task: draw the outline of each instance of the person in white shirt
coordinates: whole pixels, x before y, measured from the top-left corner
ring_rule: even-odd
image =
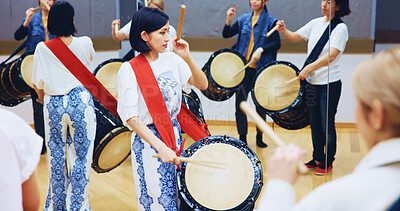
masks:
[[[46,143],[49,150],[48,156],[50,181],[47,198],[44,210],[90,210],[89,199],[89,176],[93,153],[94,142],[96,131],[96,118],[93,98],[91,94],[71,72],[60,61],[47,46],[44,42],[40,42],[37,47],[34,54],[34,60],[32,74],[32,81],[34,84],[40,100],[43,100],[45,121]],[[57,36],[55,39],[60,39],[87,68],[95,53],[91,39],[88,37],[72,37],[76,30],[74,24],[74,9],[67,1],[57,1],[53,6],[49,14],[49,22],[48,26],[49,32]],[[68,159],[68,167],[66,164]]]
[[[124,123],[133,129],[131,140],[131,154],[134,180],[138,202],[138,210],[178,210],[176,166],[179,162],[175,151],[168,146],[166,140],[161,140],[160,135],[154,124],[149,108],[144,99],[144,94],[148,97],[156,92],[143,93],[138,84],[142,83],[138,79],[130,62],[125,62],[118,71],[118,103],[117,107],[118,113]],[[208,85],[207,78],[191,57],[188,43],[182,39],[174,41],[175,53],[165,51],[170,38],[167,32],[169,28],[169,17],[159,9],[146,7],[133,14],[132,24],[137,27],[131,28],[130,42],[133,49],[142,53],[133,59],[145,59],[149,64],[149,69],[141,69],[137,71],[146,72],[150,76],[154,75],[156,81],[161,92],[161,100],[165,100],[165,106],[172,123],[174,137],[170,141],[179,148],[182,143],[181,129],[176,118],[180,110],[182,94],[182,90],[189,91],[192,85],[202,90],[206,89]],[[158,154],[160,159],[152,158],[153,154]],[[154,89],[152,84],[148,84],[150,91]],[[162,108],[162,101],[157,106]]]
[[[12,211],[33,210],[39,210],[40,199],[39,190],[37,185],[35,173],[34,173],[40,159],[43,139],[21,118],[15,114],[4,109],[0,109],[0,165],[2,169],[0,172],[0,210],[5,211],[14,210]]]
[[[112,30],[112,38],[116,41],[120,41],[124,40],[129,39],[130,29],[131,31],[131,25],[132,21],[130,21],[116,33],[116,29],[115,28],[116,26],[120,26],[120,19],[119,21],[118,19],[113,21],[111,26]],[[173,45],[172,41],[177,37],[175,28],[171,25],[169,27],[168,33],[170,37],[170,41],[168,42],[168,46],[165,51],[168,52],[173,52]],[[155,8],[161,10],[165,12],[164,0],[151,0],[149,1],[148,2],[148,7]]]
[[[342,22],[337,25],[333,30],[330,36],[330,41],[325,44],[317,59],[304,67],[299,74],[298,78],[301,80],[307,80],[306,91],[306,101],[310,117],[310,123],[313,146],[313,159],[305,164],[309,169],[316,169],[315,174],[320,175],[324,175],[332,170],[336,152],[336,144],[337,140],[335,124],[335,117],[341,93],[342,84],[340,78],[339,62],[346,45],[348,38],[348,30],[346,25]],[[288,41],[293,42],[308,41],[308,55],[310,55],[319,40],[331,21],[335,20],[350,14],[349,0],[322,0],[321,5],[321,12],[324,16],[312,20],[304,26],[295,32],[288,30],[283,21],[278,21],[279,28],[277,29]],[[328,140],[326,140],[326,132],[328,132]],[[325,147],[327,152],[325,156]],[[328,84],[329,86],[329,94],[328,91]],[[329,95],[329,100],[326,99]]]
[[[257,210],[305,210],[309,211],[320,210],[344,211],[360,210],[367,211],[386,210],[400,197],[400,91],[400,46],[387,50],[383,51],[363,62],[358,66],[353,76],[352,82],[357,100],[355,115],[358,129],[369,150],[351,174],[324,184],[318,187],[303,198],[296,204],[294,191],[292,186],[298,178],[297,165],[304,157],[305,151],[294,145],[277,148],[269,163],[269,180]]]

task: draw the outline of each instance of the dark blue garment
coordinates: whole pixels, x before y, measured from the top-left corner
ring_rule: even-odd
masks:
[[[33,15],[31,22],[28,25],[27,30],[22,24],[21,27],[15,32],[15,36],[14,34],[16,40],[21,40],[27,37],[26,50],[27,52],[32,51],[32,53],[35,49],[38,43],[42,41],[45,41],[46,33],[42,20],[42,17],[40,9],[39,12]],[[49,38],[50,40],[56,37],[48,32]]]
[[[307,107],[308,105],[310,116],[310,124],[312,136],[313,146],[313,159],[317,161],[325,163],[325,155],[324,150],[326,143],[326,131],[328,131],[327,161],[327,167],[331,166],[335,158],[337,142],[335,123],[335,117],[337,110],[338,103],[340,98],[342,84],[340,80],[339,81],[333,82],[329,84],[329,103],[327,98],[328,94],[328,85],[317,85],[307,84],[306,89]],[[328,117],[328,121],[326,121],[327,115]],[[329,106],[327,111],[327,105]]]
[[[256,64],[257,69],[261,68],[265,65],[271,62],[276,60],[277,52],[280,47],[280,37],[278,32],[274,32],[268,39],[266,35],[271,29],[275,27],[277,19],[269,14],[264,10],[261,13],[259,18],[253,29],[254,45],[252,55],[255,50],[260,47],[263,47],[264,51],[260,59]],[[253,12],[242,15],[239,17],[237,22],[230,26],[225,26],[223,32],[223,37],[226,38],[231,37],[238,34],[237,41],[233,48],[238,51],[241,55],[245,56],[248,48],[251,34],[252,25],[252,20]]]
[[[42,15],[40,9],[39,12],[33,15],[32,19],[27,28],[26,28],[21,24],[20,28],[15,32],[14,36],[16,40],[21,40],[27,37],[26,42],[26,52],[34,52],[36,47],[39,42],[45,41],[46,35],[44,26],[42,20]],[[43,105],[35,100],[39,99],[35,91],[31,95],[32,99],[32,103],[34,115],[34,124],[36,133],[40,135],[45,140],[44,122],[43,111]],[[48,33],[50,40],[57,37],[49,33]],[[42,155],[45,151],[45,143],[42,150]]]

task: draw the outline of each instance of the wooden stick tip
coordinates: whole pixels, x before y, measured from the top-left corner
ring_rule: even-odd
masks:
[[[181,6],[182,9],[185,9],[186,7],[183,3]]]

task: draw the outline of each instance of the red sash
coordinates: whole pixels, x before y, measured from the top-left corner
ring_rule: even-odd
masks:
[[[84,86],[97,100],[113,114],[117,117],[119,117],[117,110],[117,101],[111,94],[95,77],[87,68],[76,56],[60,38],[57,37],[44,43],[60,61]]]
[[[153,72],[146,58],[141,53],[137,56],[129,61],[133,69],[140,89],[154,123],[162,139],[167,146],[176,151],[177,150],[174,132],[170,116],[167,109],[164,99]],[[206,124],[199,124],[200,121],[182,102],[180,112],[177,117],[177,118],[183,131],[184,131],[192,138],[196,141],[209,135],[205,128]]]

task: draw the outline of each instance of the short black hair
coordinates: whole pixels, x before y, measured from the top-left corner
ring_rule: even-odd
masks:
[[[169,18],[165,13],[158,9],[145,7],[136,12],[133,16],[131,26],[130,32],[129,39],[131,46],[135,51],[142,52],[147,52],[151,51],[151,50],[144,40],[141,37],[141,33],[144,31],[149,34],[161,28],[168,22]]]
[[[335,0],[336,6],[337,8],[339,5],[339,10],[335,12],[335,17],[342,17],[350,14],[351,12],[349,4],[349,0]]]
[[[75,26],[74,25],[74,8],[66,1],[56,1],[58,2],[54,3],[49,12],[48,19],[48,31],[52,34],[58,36],[69,36],[74,34],[76,30]]]

